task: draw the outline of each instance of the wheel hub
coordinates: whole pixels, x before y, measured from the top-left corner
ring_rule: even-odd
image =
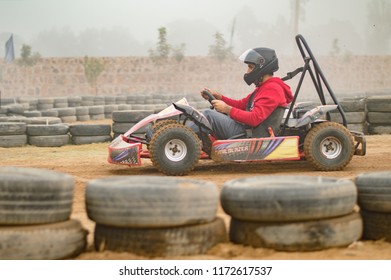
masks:
[[[334,137],[328,137],[321,141],[320,146],[322,153],[325,157],[329,159],[333,159],[337,157],[341,154],[342,150],[342,144],[340,140]]]
[[[186,145],[182,140],[178,139],[172,139],[174,140],[170,140],[165,146],[165,154],[168,159],[175,162],[183,160],[187,154],[187,149]]]

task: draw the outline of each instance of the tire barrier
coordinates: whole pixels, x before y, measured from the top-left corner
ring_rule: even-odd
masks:
[[[112,119],[112,114],[114,111],[118,111],[118,105],[114,104],[108,104],[104,105],[104,118],[107,119]],[[115,101],[116,100],[112,101],[115,102]]]
[[[75,108],[76,115],[77,121],[88,121],[90,120],[89,109],[87,106],[79,106]]]
[[[102,105],[96,105],[92,106],[88,106],[89,113],[91,121],[92,120],[101,120],[105,119],[104,110],[104,106]]]
[[[66,124],[41,125],[39,124],[30,124],[32,125],[27,125],[27,129],[28,141],[30,145],[40,147],[60,147],[69,144],[70,138],[68,133],[69,131],[69,126]]]
[[[51,98],[38,98],[38,100],[37,109],[41,111],[51,109],[55,108],[54,107],[54,100]]]
[[[151,114],[155,113],[154,112],[153,110],[139,110],[131,109],[133,110],[118,111],[114,111],[112,114],[112,121],[113,119],[112,129],[114,134],[114,138],[120,134],[124,134],[126,132],[135,125],[135,124]],[[141,128],[135,132],[136,136],[138,134],[143,135],[146,131],[146,127]]]
[[[363,231],[361,216],[354,212],[357,198],[357,190],[353,181],[330,178],[299,176],[259,176],[232,180],[224,183],[221,193],[221,204],[223,209],[231,218],[229,233],[230,239],[233,243],[286,251],[312,251],[335,247],[346,246],[360,239]]]
[[[66,97],[57,97],[55,98],[54,99],[54,108],[64,108],[68,107],[68,98]]]
[[[0,122],[0,147],[19,147],[23,146],[27,144],[27,140],[26,129],[27,127],[25,123],[21,122]]]
[[[128,252],[151,257],[163,257],[185,255],[202,254],[219,242],[225,242],[227,238],[224,222],[216,216],[218,204],[218,190],[215,184],[207,181],[158,176],[115,176],[91,181],[86,186],[86,204],[87,214],[90,219],[96,222],[96,226],[94,238],[94,245],[97,251],[112,250],[110,251]]]
[[[77,121],[82,122],[93,120],[112,119],[112,126],[113,138],[126,132],[145,116],[156,113],[165,108],[169,104],[185,96],[180,94],[168,94],[164,95],[154,94],[155,95],[105,96],[86,96],[34,98],[30,97],[10,98],[2,98],[0,110],[0,122],[13,122],[20,121],[30,124],[31,118],[56,118],[62,123],[72,124]],[[391,134],[391,96],[372,96],[367,98],[346,98],[339,102],[346,113],[348,130],[374,134]],[[27,141],[27,136],[0,135],[0,147],[16,147],[25,145]],[[185,95],[190,102],[197,108],[207,108],[209,104],[193,95]],[[337,113],[330,113],[332,120],[336,122],[342,123],[342,117]],[[145,137],[146,127],[142,127],[134,135]],[[88,143],[92,139],[81,139],[78,144]],[[94,140],[106,142],[108,138],[105,136]],[[53,120],[51,119],[49,124],[53,124]]]
[[[363,239],[376,240],[383,239],[391,243],[391,172],[387,171],[379,171],[381,172],[363,173],[356,177],[355,181],[358,191],[358,204],[363,218],[364,226],[364,230]]]
[[[387,96],[375,96],[367,98],[367,120],[369,124],[369,134],[391,134],[391,96],[389,95]]]
[[[71,135],[71,140],[73,144],[78,145],[97,143],[109,142],[112,140],[111,131],[111,126],[104,124],[75,124],[70,126],[69,131]]]
[[[86,238],[87,232],[82,227],[79,221],[70,218],[72,208],[74,183],[73,178],[66,174],[49,170],[18,167],[0,167],[0,245],[0,259],[37,259],[41,260],[52,259],[62,259],[73,258],[85,250],[87,242]]]
[[[347,128],[352,131],[362,132],[367,135],[368,131],[368,125],[366,121],[366,113],[365,109],[366,99],[364,98],[350,98],[348,99],[344,99],[339,102],[343,110],[344,110],[347,123]],[[330,113],[331,120],[342,124],[343,122],[342,117],[339,112]]]
[[[52,109],[52,111],[56,111],[58,112],[58,116],[62,121],[64,123],[69,123],[76,122],[77,118],[76,117],[76,112],[75,108],[68,107],[66,108],[58,108]]]

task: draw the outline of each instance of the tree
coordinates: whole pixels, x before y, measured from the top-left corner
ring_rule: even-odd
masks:
[[[171,50],[171,46],[168,44],[167,39],[167,32],[165,27],[161,27],[158,29],[159,35],[158,42],[156,48],[156,49],[149,49],[150,57],[154,58],[163,59],[167,59]]]
[[[185,53],[186,45],[187,44],[182,43],[181,45],[175,46],[171,48],[172,50],[172,56],[179,62],[183,60],[185,56],[184,51]]]
[[[21,50],[21,58],[18,60],[18,64],[24,66],[32,66],[36,64],[39,60],[41,56],[40,55],[40,54],[36,52],[37,53],[32,54],[32,50],[31,46],[24,44],[23,43]]]
[[[85,75],[88,82],[94,90],[95,91],[95,95],[97,95],[98,89],[97,84],[97,80],[99,76],[104,70],[104,63],[99,60],[95,58],[89,58],[85,55],[83,65],[85,71]]]
[[[215,38],[215,44],[210,46],[209,47],[209,55],[215,58],[220,61],[222,61],[226,59],[229,59],[233,57],[232,48],[232,46],[226,46],[226,42],[223,36],[220,32],[216,32],[214,36]]]

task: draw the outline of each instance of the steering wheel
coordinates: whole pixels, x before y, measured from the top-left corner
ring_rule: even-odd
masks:
[[[203,90],[202,93],[206,95],[207,95],[209,103],[211,104],[211,107],[209,108],[213,109],[214,108],[212,104],[212,101],[217,99],[212,95],[212,93],[211,92],[207,90]]]

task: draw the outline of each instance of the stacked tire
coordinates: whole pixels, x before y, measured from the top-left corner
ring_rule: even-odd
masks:
[[[296,176],[259,176],[228,181],[223,186],[221,193],[221,205],[224,210],[231,218],[229,233],[230,242],[256,247],[262,247],[282,251],[312,251],[335,247],[346,246],[360,239],[363,229],[361,216],[354,209],[357,197],[357,190],[354,183],[350,180],[342,180],[331,178]]]
[[[144,118],[155,112],[152,110],[125,110],[123,111],[115,111],[112,113],[112,117],[113,123],[112,127],[114,135],[114,138],[121,134],[123,134]],[[144,136],[146,129],[147,128],[143,127],[134,132],[140,136]]]
[[[54,99],[52,98],[38,98],[37,109],[37,110],[42,111],[43,111],[55,108],[54,107]]]
[[[104,110],[104,106],[102,105],[95,105],[93,106],[89,106],[88,109],[91,121],[92,120],[101,120],[105,119]]]
[[[369,134],[391,134],[391,96],[374,96],[367,98],[367,118],[369,125]]]
[[[49,125],[43,124],[32,124],[27,125],[27,129],[28,141],[30,145],[40,147],[60,147],[69,144],[70,138],[68,133],[69,131],[69,125],[60,123],[62,124],[53,124]]]
[[[73,144],[78,145],[109,142],[112,140],[111,133],[111,126],[106,124],[75,124],[70,126],[70,132]]]
[[[89,121],[90,119],[89,111],[89,107],[85,106],[77,106],[79,107],[75,107],[75,109],[76,117],[77,121]]]
[[[0,259],[18,259],[22,260],[31,259],[62,259],[73,258],[85,250],[87,233],[82,227],[79,221],[70,219],[72,207],[74,182],[71,176],[58,172],[40,169],[16,167],[0,167]]]
[[[26,123],[22,122],[0,122],[0,147],[19,147],[23,146],[27,144],[26,125]]]
[[[213,246],[221,242],[225,242],[227,238],[225,226],[222,219],[216,217],[218,202],[218,191],[216,185],[211,182],[198,180],[187,180],[182,178],[155,176],[116,176],[90,181],[86,186],[86,206],[88,217],[96,223],[94,238],[94,246],[97,251],[107,250],[121,252],[128,252],[147,257],[165,257],[203,254]]]
[[[365,98],[350,98],[348,99],[344,99],[339,102],[341,106],[344,111],[347,123],[347,128],[352,131],[361,132],[367,135],[368,131],[368,126],[366,120],[366,115],[365,106],[366,102]],[[338,112],[334,112],[330,114],[331,120],[342,124],[343,122],[341,114]]]
[[[355,181],[358,191],[358,203],[362,217],[363,217],[364,227],[363,239],[370,240],[378,240],[382,239],[391,242],[391,172],[387,171],[382,172],[362,173],[356,177]]]
[[[67,107],[65,108],[56,108],[52,110],[59,112],[58,113],[58,117],[65,123],[70,123],[75,122],[77,121],[76,112],[75,108],[71,107]]]

